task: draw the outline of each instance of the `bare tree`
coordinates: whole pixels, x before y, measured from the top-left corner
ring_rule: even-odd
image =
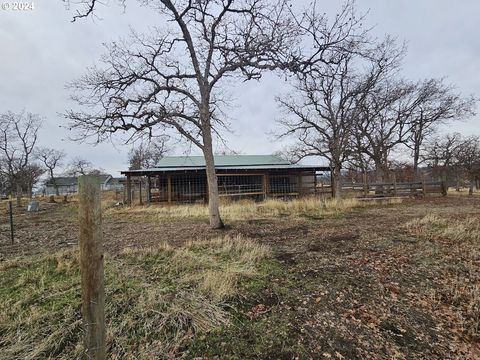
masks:
[[[66,175],[76,177],[86,175],[98,175],[104,173],[103,169],[99,169],[95,168],[93,164],[89,161],[80,157],[76,157],[71,160],[66,169],[65,172]]]
[[[142,142],[137,147],[133,147],[129,153],[128,157],[129,163],[129,169],[132,170],[145,169],[153,167],[164,157],[167,152],[166,144],[163,138],[155,141],[151,141],[146,144]]]
[[[416,174],[418,167],[423,143],[431,137],[439,126],[451,120],[460,120],[468,116],[474,115],[475,100],[473,97],[463,98],[459,94],[455,93],[455,89],[451,86],[445,85],[440,79],[428,79],[418,84],[416,90],[418,98],[416,102],[417,106],[412,116],[412,125],[410,133],[405,145],[412,150],[413,156],[413,168]]]
[[[413,124],[411,120],[413,112],[417,105],[416,88],[415,84],[410,83],[396,79],[392,77],[387,77],[384,81],[380,82],[367,96],[365,101],[361,103],[361,109],[356,132],[356,143],[359,147],[359,151],[367,155],[374,162],[377,181],[382,182],[388,179],[389,173],[390,153],[400,145],[404,145],[410,135]]]
[[[42,123],[40,116],[27,112],[23,111],[19,113],[8,112],[5,114],[0,115],[0,155],[3,164],[2,168],[9,181],[11,194],[14,187],[16,190],[17,206],[21,207],[22,185],[22,176],[24,176],[29,165],[36,144],[38,131]]]
[[[456,165],[458,151],[462,141],[461,135],[458,132],[453,134],[448,134],[441,137],[436,137],[427,142],[423,148],[423,154],[421,159],[429,166],[431,167],[434,173],[438,174],[444,186],[442,190],[443,195],[447,195],[449,179],[449,175]],[[458,183],[458,168],[455,174]]]
[[[38,163],[30,163],[22,170],[19,177],[21,184],[22,190],[27,193],[28,198],[32,199],[33,193],[33,187],[37,184],[41,177],[45,173],[45,169]]]
[[[296,88],[299,98],[291,97],[277,99],[289,116],[279,122],[285,130],[280,136],[285,136],[295,134],[298,140],[296,146],[291,149],[298,159],[310,156],[320,156],[328,160],[332,169],[332,188],[334,197],[341,198],[341,172],[345,163],[352,155],[352,141],[359,113],[359,103],[362,103],[369,92],[383,75],[387,71],[398,62],[401,52],[397,50],[392,39],[388,38],[380,44],[366,46],[368,41],[366,34],[362,32],[362,36],[352,37],[349,47],[342,52],[335,63],[320,64],[314,67],[314,71],[298,75],[296,83]]]
[[[458,164],[463,168],[468,178],[469,184],[469,195],[473,195],[474,188],[476,183],[480,177],[480,137],[476,136],[471,136],[464,139],[459,146],[457,150],[456,156]]]
[[[220,136],[221,128],[227,126],[220,106],[227,100],[222,96],[221,85],[226,78],[236,76],[245,80],[259,79],[264,71],[280,70],[301,71],[318,62],[334,62],[338,50],[358,22],[350,16],[352,6],[349,2],[331,25],[313,8],[299,17],[293,15],[288,0],[267,1],[263,0],[220,0],[186,1],[159,0],[145,3],[161,14],[162,28],[153,30],[149,36],[133,33],[129,41],[115,42],[108,47],[108,52],[102,59],[106,66],[102,69],[94,68],[85,76],[72,84],[74,99],[88,111],[68,111],[65,116],[71,120],[71,128],[78,132],[80,140],[92,136],[101,141],[120,130],[132,132],[132,138],[162,134],[170,131],[179,135],[202,150],[205,159],[209,198],[210,225],[214,228],[224,227],[219,212],[219,199],[213,152],[213,136]],[[94,9],[95,1],[85,2],[87,13]]]
[[[42,147],[37,149],[35,153],[35,157],[40,161],[47,170],[51,181],[55,189],[57,197],[59,195],[59,191],[54,173],[55,169],[61,166],[66,155],[64,151],[50,148],[46,147]]]

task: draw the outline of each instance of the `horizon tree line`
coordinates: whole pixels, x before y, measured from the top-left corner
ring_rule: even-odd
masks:
[[[78,156],[72,157],[68,162],[66,151],[38,145],[38,134],[43,122],[42,117],[38,114],[34,114],[24,110],[18,113],[9,111],[0,115],[0,196],[8,195],[16,198],[17,206],[21,206],[21,199],[23,194],[32,199],[34,186],[43,181],[44,185],[48,180],[53,186],[58,197],[59,189],[57,182],[59,177],[76,177],[84,175],[98,175],[106,173],[103,169],[96,166],[90,161]],[[128,157],[129,169],[154,166],[165,154],[167,150],[164,140],[145,144],[141,143],[131,148]]]
[[[334,64],[318,64],[313,72],[297,75],[294,81],[295,92],[277,99],[286,116],[278,121],[280,128],[277,133],[278,138],[295,138],[297,143],[286,151],[295,162],[314,155],[327,159],[332,169],[332,187],[335,198],[341,197],[341,170],[351,169],[364,173],[374,171],[377,184],[390,180],[391,164],[399,153],[409,153],[414,173],[418,175],[419,165],[425,162],[426,144],[437,135],[439,127],[453,121],[459,121],[475,115],[476,99],[472,96],[464,97],[442,79],[425,79],[418,81],[409,81],[401,77],[401,64],[407,49],[389,36],[379,42],[366,36],[354,40],[350,50]]]

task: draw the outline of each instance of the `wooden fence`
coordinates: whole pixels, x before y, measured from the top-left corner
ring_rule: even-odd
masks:
[[[424,198],[430,194],[446,195],[446,186],[441,182],[430,182],[418,181],[405,183],[401,182],[367,183],[348,183],[342,184],[342,193],[353,195],[360,198],[374,198],[397,197],[420,197]],[[324,194],[331,193],[331,185],[323,185],[317,186],[317,193]]]

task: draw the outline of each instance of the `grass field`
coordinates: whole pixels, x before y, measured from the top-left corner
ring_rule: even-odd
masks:
[[[480,358],[480,201],[479,197],[451,196],[446,198],[384,203],[363,203],[356,200],[336,201],[314,199],[286,202],[279,201],[226,203],[221,208],[228,227],[221,232],[208,228],[206,209],[201,205],[189,206],[117,208],[106,206],[104,212],[107,332],[108,356],[112,359],[467,359]],[[65,204],[42,204],[44,209],[35,215],[18,209],[15,214],[16,244],[9,244],[7,224],[2,219],[0,226],[0,359],[81,359],[83,354],[77,240],[76,203]]]

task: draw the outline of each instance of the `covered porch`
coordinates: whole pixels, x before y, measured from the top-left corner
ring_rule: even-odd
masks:
[[[303,196],[315,193],[317,188],[317,171],[331,171],[328,168],[307,167],[303,168],[297,167],[293,169],[231,169],[218,169],[217,173],[219,193],[221,197],[242,198],[249,198],[259,201],[272,197],[294,197]],[[199,203],[208,202],[208,194],[207,179],[205,169],[186,169],[180,170],[150,169],[133,170],[121,172],[126,176],[126,204],[137,203],[141,204],[160,203],[170,204],[175,203]]]

